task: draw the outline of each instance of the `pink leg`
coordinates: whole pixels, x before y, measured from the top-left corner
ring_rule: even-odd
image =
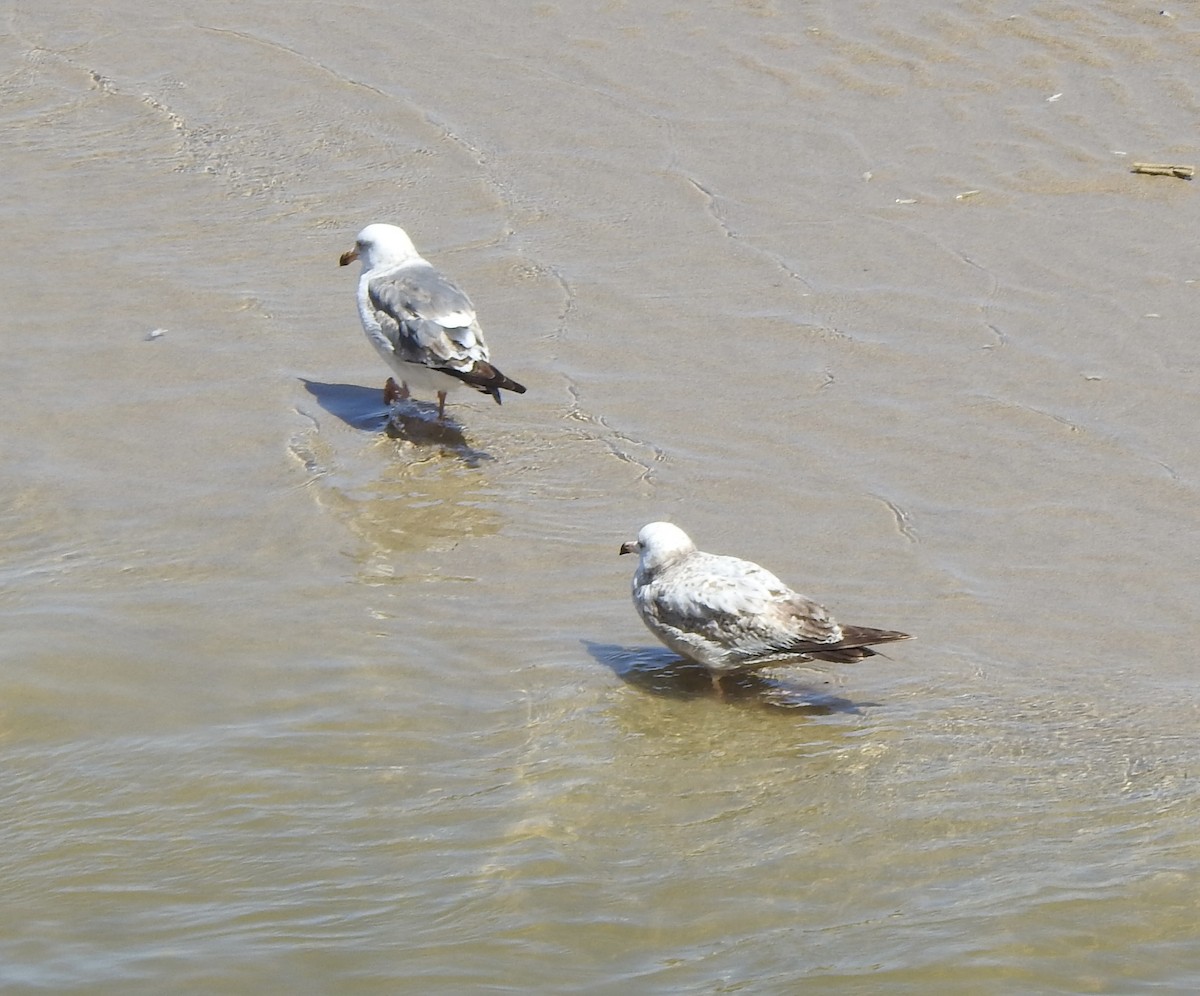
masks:
[[[411,396],[406,383],[402,382],[398,386],[394,378],[389,377],[384,389],[384,398],[385,404],[391,405],[400,400],[406,400]]]
[[[439,421],[444,421],[444,407],[447,395],[447,393],[442,391],[437,392],[438,402],[438,415]]]

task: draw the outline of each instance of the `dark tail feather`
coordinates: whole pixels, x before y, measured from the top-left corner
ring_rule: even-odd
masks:
[[[842,626],[843,639],[838,643],[821,649],[811,646],[806,652],[815,658],[838,663],[850,663],[878,654],[870,648],[872,645],[909,639],[910,635],[902,632],[855,626]]]
[[[478,361],[468,370],[461,370],[448,367],[436,368],[441,372],[460,379],[476,389],[493,397],[497,404],[501,404],[500,390],[506,390],[521,394],[526,393],[526,388],[508,377],[489,363]]]

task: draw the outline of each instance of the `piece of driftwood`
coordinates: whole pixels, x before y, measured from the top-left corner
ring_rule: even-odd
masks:
[[[1147,163],[1134,163],[1131,168],[1131,172],[1152,175],[1172,176],[1184,179],[1192,179],[1195,172],[1194,166]]]

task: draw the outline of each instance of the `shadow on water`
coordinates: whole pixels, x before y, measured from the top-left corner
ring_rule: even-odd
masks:
[[[305,388],[323,409],[353,428],[373,432],[385,432],[389,437],[417,446],[438,447],[457,456],[470,466],[494,459],[488,452],[475,449],[469,444],[460,425],[449,416],[444,422],[437,419],[437,404],[409,399],[390,406],[383,402],[382,389],[356,385],[316,382],[301,378]]]
[[[623,681],[652,694],[678,699],[712,698],[717,696],[708,670],[661,647],[627,647],[582,640],[587,652],[597,661],[610,669]],[[772,674],[760,671],[744,673],[726,678],[723,683],[724,701],[734,704],[740,703],[813,715],[828,715],[837,713],[860,714],[863,707],[874,707],[878,703],[859,703],[801,684],[786,681]]]

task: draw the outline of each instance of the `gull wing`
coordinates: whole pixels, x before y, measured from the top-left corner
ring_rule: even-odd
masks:
[[[476,319],[474,308],[466,294],[428,263],[422,262],[370,279],[368,283],[368,299],[375,318],[398,358],[404,361],[463,372],[469,372],[477,362],[487,362],[488,351]]]
[[[842,637],[841,629],[824,607],[789,588],[772,573],[755,564],[735,558],[698,553],[662,571],[645,586],[642,595],[643,607],[665,627],[698,635],[729,650],[734,657],[746,661],[767,656],[807,654],[837,646]]]

